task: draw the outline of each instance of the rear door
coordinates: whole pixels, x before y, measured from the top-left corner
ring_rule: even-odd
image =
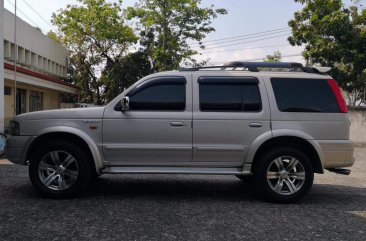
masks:
[[[256,138],[266,132],[270,131],[270,113],[268,101],[264,84],[262,79],[251,76],[240,76],[233,74],[228,77],[217,76],[213,73],[194,73],[193,76],[193,144],[193,161],[207,165],[224,166],[241,166],[250,145]]]

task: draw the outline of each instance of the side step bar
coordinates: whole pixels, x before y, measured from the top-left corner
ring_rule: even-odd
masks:
[[[250,175],[251,173],[247,171],[242,171],[241,168],[211,168],[189,167],[131,167],[125,166],[123,167],[107,167],[101,171],[103,173],[114,174],[204,174],[227,175]]]
[[[330,168],[326,170],[328,170],[328,171],[343,175],[349,175],[351,172],[352,171],[348,169],[336,168]]]

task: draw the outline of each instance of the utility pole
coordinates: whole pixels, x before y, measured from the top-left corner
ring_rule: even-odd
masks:
[[[3,15],[4,9],[4,0],[0,0],[0,132],[4,132],[4,13]]]
[[[14,118],[17,114],[16,112],[17,106],[17,67],[18,52],[17,39],[17,0],[15,0],[14,11],[14,56],[15,54],[14,59]]]

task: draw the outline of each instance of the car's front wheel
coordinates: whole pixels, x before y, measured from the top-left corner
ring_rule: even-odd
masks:
[[[255,168],[255,174],[256,182],[261,193],[266,199],[272,202],[283,203],[291,203],[296,202],[308,193],[313,183],[314,173],[312,166],[307,156],[299,150],[295,148],[276,148],[266,153],[260,157]]]
[[[54,141],[49,143],[45,143],[40,147],[36,149],[30,160],[29,175],[32,183],[39,193],[47,197],[54,198],[61,198],[73,196],[80,193],[85,189],[89,182],[93,173],[87,155],[84,150],[80,149],[77,145],[63,141]]]

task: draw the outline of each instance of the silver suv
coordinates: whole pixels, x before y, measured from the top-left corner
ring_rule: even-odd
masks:
[[[270,63],[232,62],[222,66],[182,69],[178,71],[157,73],[143,78],[126,90],[104,107],[44,111],[23,114],[14,118],[10,124],[11,135],[7,141],[7,158],[14,163],[29,165],[29,176],[34,187],[43,195],[54,198],[72,196],[85,189],[91,180],[104,173],[215,174],[234,175],[257,186],[257,190],[269,201],[285,203],[295,202],[308,193],[313,183],[314,173],[323,173],[325,169],[344,174],[349,174],[349,170],[341,168],[350,166],[354,163],[352,143],[349,139],[349,121],[346,104],[335,81],[325,73],[329,68],[309,68],[297,63]]]

